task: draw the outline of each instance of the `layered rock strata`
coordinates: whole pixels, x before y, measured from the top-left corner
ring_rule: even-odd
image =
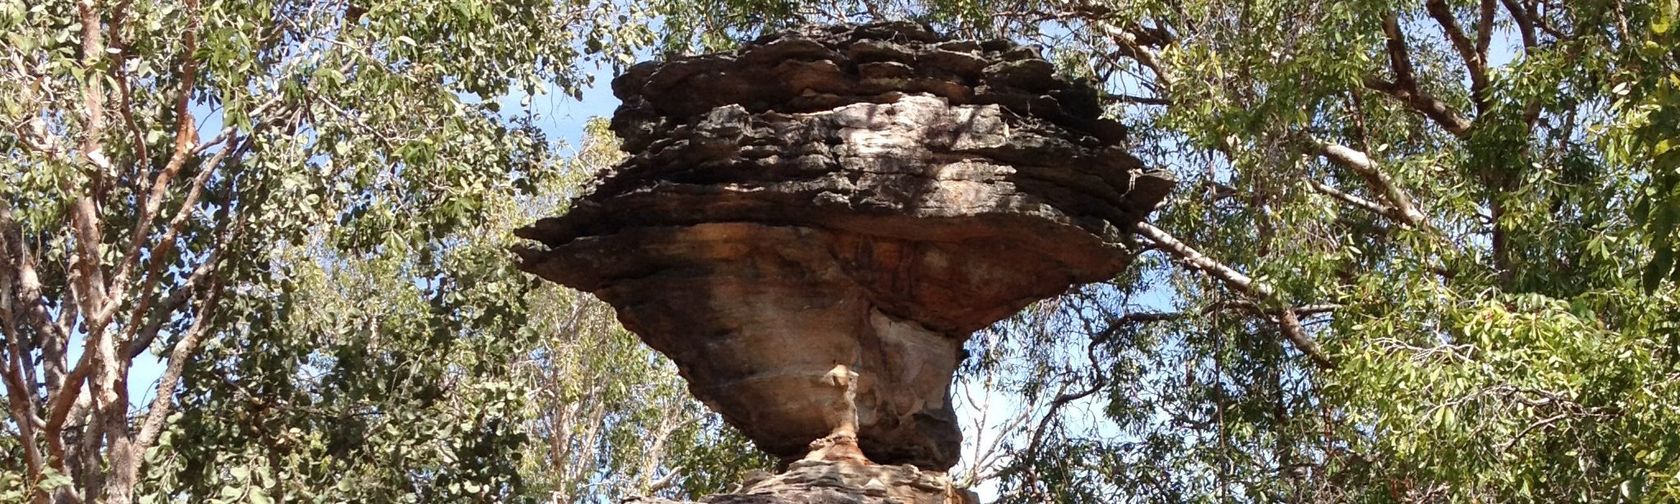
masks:
[[[969,334],[1071,285],[1111,278],[1136,255],[1126,230],[1149,213],[1172,186],[1122,149],[1124,127],[1100,117],[1095,92],[1057,77],[1037,49],[1000,41],[948,41],[913,23],[794,29],[763,37],[735,51],[635,65],[611,84],[622,103],[611,123],[629,157],[596,177],[594,186],[562,216],[541,220],[518,233],[541,244],[521,250],[523,270],[595,294],[614,306],[623,325],[675,362],[695,395],[766,451],[792,462],[818,449],[816,458],[946,469],[957,461],[960,436],[948,396],[951,378]]]
[[[776,475],[760,474],[749,476],[738,491],[707,497],[698,502],[709,504],[774,504],[789,503],[812,504],[979,504],[975,493],[955,487],[949,477],[941,472],[921,470],[914,466],[861,465],[820,461],[799,461],[791,464],[786,471]],[[690,501],[674,501],[656,498],[631,498],[625,504],[697,504]]]

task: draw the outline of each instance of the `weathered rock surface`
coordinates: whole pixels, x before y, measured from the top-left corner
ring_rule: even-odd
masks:
[[[1109,279],[1134,257],[1127,230],[1162,199],[1172,184],[1120,148],[1125,129],[1100,117],[1094,93],[1057,77],[1036,50],[1003,42],[945,41],[915,24],[893,23],[786,31],[764,37],[735,52],[636,65],[612,84],[622,104],[612,122],[630,158],[604,174],[564,215],[539,221],[519,234],[542,244],[521,251],[522,269],[597,295],[614,306],[626,327],[676,362],[694,394],[769,453],[795,460],[847,418],[855,418],[857,444],[871,462],[946,469],[956,462],[961,437],[948,399],[951,376],[969,334],[1073,284]],[[857,375],[843,388],[832,381],[837,364]],[[855,405],[855,413],[837,413],[841,402]]]
[[[738,492],[709,496],[698,502],[711,504],[979,504],[973,492],[955,488],[945,473],[923,471],[914,466],[861,465],[812,461],[794,462],[784,473],[748,480]],[[650,498],[627,499],[626,504],[697,504],[692,502]]]

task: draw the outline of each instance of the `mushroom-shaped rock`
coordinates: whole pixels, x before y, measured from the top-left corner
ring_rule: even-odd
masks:
[[[629,158],[597,176],[594,186],[564,213],[519,231],[537,244],[520,250],[523,270],[595,294],[615,307],[622,324],[675,362],[694,394],[766,451],[790,461],[852,439],[868,461],[942,470],[956,463],[960,436],[949,399],[951,379],[969,334],[1074,284],[1109,279],[1136,255],[1127,231],[1150,212],[1173,185],[1121,148],[1125,129],[1102,117],[1092,90],[1058,77],[1034,49],[1002,41],[946,41],[915,23],[795,29],[768,35],[730,52],[635,65],[611,84],[623,103],[611,122]]]

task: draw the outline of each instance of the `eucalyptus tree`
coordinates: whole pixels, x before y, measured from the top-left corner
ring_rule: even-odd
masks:
[[[631,496],[659,496],[696,499],[737,485],[746,471],[769,468],[770,459],[690,395],[673,362],[650,349],[617,322],[613,308],[592,296],[545,281],[525,297],[526,330],[534,341],[516,364],[514,380],[530,393],[530,443],[522,450],[527,493],[556,502],[617,502]],[[624,157],[604,117],[587,121],[581,145],[563,164],[563,179],[542,194],[563,196],[577,193],[588,177],[619,162]],[[533,204],[526,214],[555,215],[562,210],[551,205]]]
[[[912,17],[962,36],[1033,39],[1056,57],[1063,71],[1098,82],[1110,112],[1129,120],[1133,152],[1179,175],[1179,191],[1136,236],[1150,248],[1140,271],[1032,310],[980,337],[970,369],[1001,391],[1016,393],[1028,418],[991,468],[1005,501],[1662,501],[1680,498],[1680,383],[1673,257],[1676,53],[1672,47],[1676,2],[1506,0],[1373,2],[1276,2],[1025,0],[993,2],[724,2],[689,13],[706,35],[686,40],[722,40],[764,24]]]
[[[553,146],[525,118],[500,113],[498,98],[554,86],[576,93],[590,52],[619,58],[648,38],[647,26],[627,6],[593,2],[77,1],[0,1],[0,114],[0,258],[0,371],[8,398],[4,463],[7,497],[37,502],[130,502],[143,482],[161,492],[151,497],[212,501],[319,495],[317,482],[341,483],[350,498],[399,499],[505,495],[517,486],[518,465],[502,455],[522,437],[519,392],[503,376],[524,311],[516,306],[533,285],[506,270],[506,251],[482,246],[507,231],[483,217],[552,179]],[[154,389],[136,397],[135,368],[155,361],[162,371]]]

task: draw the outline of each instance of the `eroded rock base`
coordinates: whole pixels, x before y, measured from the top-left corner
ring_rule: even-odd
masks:
[[[750,478],[740,492],[704,497],[699,503],[720,504],[978,504],[978,498],[968,490],[954,488],[949,477],[943,472],[922,470],[912,465],[864,465],[841,462],[806,460],[792,463],[786,472],[762,478]],[[693,501],[676,501],[654,498],[631,498],[626,503],[651,504],[698,504]]]

